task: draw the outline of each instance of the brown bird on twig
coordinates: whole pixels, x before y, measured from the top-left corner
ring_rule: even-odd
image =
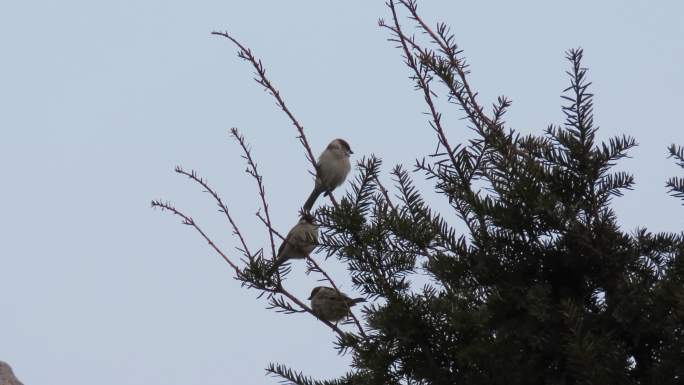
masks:
[[[366,298],[356,298],[352,299],[345,294],[330,287],[320,286],[313,289],[309,298],[313,312],[320,318],[332,322],[337,322],[348,316],[350,312],[350,308],[358,303],[365,302]]]
[[[314,224],[314,217],[306,212],[302,212],[299,222],[289,231],[279,248],[275,262],[269,271],[269,276],[273,274],[283,263],[291,259],[306,259],[315,248],[318,242],[318,226]]]

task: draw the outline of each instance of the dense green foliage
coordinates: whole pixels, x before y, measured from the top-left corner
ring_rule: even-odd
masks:
[[[581,66],[582,50],[568,51],[570,85],[563,95],[566,120],[562,126],[549,126],[542,135],[521,136],[505,128],[501,117],[509,103],[501,98],[491,119],[481,115],[469,97],[461,58],[444,25],[438,27],[436,43],[443,45],[436,54],[403,35],[398,23],[391,28],[397,41],[405,45],[418,90],[426,90],[433,78],[441,80],[453,100],[465,99],[463,107],[477,136],[464,146],[449,147],[436,113],[432,123],[444,151],[417,163],[414,169],[427,175],[454,210],[437,214],[412,183],[411,174],[399,166],[392,172],[401,201],[392,203],[379,184],[380,160],[373,158],[362,161],[352,190],[336,209],[331,206],[318,210],[318,218],[325,229],[321,248],[347,263],[357,289],[377,301],[363,312],[368,325],[368,336],[339,340],[340,347],[353,354],[353,369],[347,377],[322,383],[343,384],[673,384],[681,382],[684,371],[684,238],[682,234],[652,233],[643,228],[628,232],[621,230],[610,202],[634,184],[631,174],[611,170],[637,143],[630,137],[617,137],[597,143],[587,71]],[[274,365],[270,369],[297,384],[317,383]],[[432,282],[419,290],[409,286],[409,274],[428,274]],[[468,234],[458,234],[446,220],[455,214],[467,224]],[[667,182],[674,195],[683,198],[683,179],[674,178]],[[669,151],[682,163],[682,149],[674,146]]]
[[[603,142],[596,140],[592,99],[580,49],[568,51],[570,86],[563,92],[565,123],[551,126],[539,135],[521,135],[506,127],[503,118],[510,102],[502,96],[487,115],[467,82],[468,68],[446,25],[440,24],[433,30],[419,17],[415,1],[403,0],[387,3],[393,22],[380,21],[402,53],[416,88],[425,98],[431,128],[437,136],[438,151],[417,161],[412,172],[399,165],[390,172],[395,186],[383,187],[381,161],[373,155],[360,161],[351,187],[341,201],[322,206],[315,213],[322,232],[318,253],[336,257],[347,265],[356,290],[371,300],[349,331],[322,320],[337,334],[336,349],[354,358],[348,375],[332,380],[318,381],[276,363],[266,370],[288,383],[304,385],[321,384],[645,384],[681,384],[684,367],[684,234],[652,233],[644,228],[624,232],[610,202],[634,185],[633,177],[628,172],[615,172],[612,167],[637,144],[630,136],[615,137]],[[252,254],[221,200],[201,178],[180,168],[176,171],[197,181],[214,196],[242,242],[244,269],[237,266],[208,239],[193,220],[166,203],[156,201],[152,204],[182,216],[184,223],[196,228],[233,268],[242,284],[265,294],[272,309],[288,313],[312,311],[284,288],[289,272],[285,269],[275,276],[268,275],[271,263],[262,249]],[[438,86],[462,112],[474,136],[468,142],[452,146],[434,101]],[[240,48],[239,56],[253,64],[259,83],[271,93],[296,126],[312,164],[314,160],[302,129],[266,76],[260,60],[227,33],[215,33],[233,41]],[[272,253],[275,257],[274,237],[262,182],[245,141],[234,129],[233,134],[244,150],[249,172],[257,181],[271,241]],[[413,184],[413,177],[428,178],[451,209],[438,213]],[[397,7],[401,7],[429,43],[424,44],[403,32]],[[665,183],[671,194],[684,200],[684,178],[673,177]],[[669,153],[684,169],[684,149],[673,145]],[[424,288],[410,284],[416,275],[428,276]],[[312,259],[309,269],[324,274]]]

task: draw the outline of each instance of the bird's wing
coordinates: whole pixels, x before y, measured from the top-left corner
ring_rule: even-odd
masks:
[[[338,293],[335,289],[329,288],[331,289],[326,290],[322,293],[324,297],[324,298],[335,301],[345,302],[349,300],[349,298],[346,294],[339,292]]]
[[[318,239],[318,233],[316,230],[316,228],[312,229],[312,226],[308,224],[298,224],[293,229],[292,234],[292,238],[290,242],[298,247],[302,247],[316,243],[317,243]]]
[[[286,244],[288,241],[288,237],[286,237],[281,244],[278,249],[278,250],[277,254],[278,258],[282,257],[282,254]]]
[[[288,233],[283,241],[280,246],[277,254],[279,258],[283,256],[282,254],[285,250],[285,246],[289,244],[291,247],[294,246],[294,239],[297,228],[300,225],[297,225],[291,229]]]

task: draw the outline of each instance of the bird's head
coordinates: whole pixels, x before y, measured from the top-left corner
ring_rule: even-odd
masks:
[[[313,299],[317,294],[319,291],[326,288],[325,286],[319,286],[312,289],[309,299],[308,297],[308,301],[309,300]]]
[[[346,156],[348,156],[353,153],[348,142],[345,140],[340,138],[336,138],[338,139],[334,139],[328,146],[328,149],[339,150],[343,151]]]

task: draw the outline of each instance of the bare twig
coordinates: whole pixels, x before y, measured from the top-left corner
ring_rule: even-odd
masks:
[[[313,265],[313,271],[316,271],[323,275],[327,281],[331,284],[336,292],[341,295],[342,293],[338,287],[332,279],[320,266],[314,259],[309,256],[307,258],[308,262]],[[348,312],[351,317],[356,325],[359,332],[364,338],[368,338],[360,322],[351,309],[348,305]]]
[[[273,260],[276,260],[276,255],[274,239],[271,225],[271,221],[269,213],[269,207],[267,203],[265,189],[263,182],[263,178],[259,173],[257,169],[257,165],[252,158],[250,149],[246,143],[244,137],[239,132],[237,128],[233,127],[230,131],[232,136],[238,141],[244,153],[243,158],[247,161],[248,167],[245,171],[256,180],[265,216],[265,220],[269,228],[269,235]]]
[[[311,270],[319,273],[324,276],[325,280],[330,283],[337,292],[341,293],[338,287],[333,280],[325,270],[311,257],[307,256],[306,258],[308,263],[310,263],[313,267]],[[263,224],[269,228],[269,231],[273,233],[277,236],[283,241],[285,241],[285,237],[278,232],[277,230],[273,229],[263,216],[257,213],[257,217],[261,220]],[[359,321],[350,308],[349,311],[350,315],[353,319],[358,329],[360,334],[365,338],[367,337],[364,330]]]
[[[223,212],[232,226],[233,232],[239,239],[242,245],[242,249],[238,249],[246,254],[250,259],[253,255],[249,250],[248,246],[237,225],[230,214],[227,207],[217,193],[208,184],[205,179],[198,176],[194,169],[189,172],[185,171],[181,166],[176,166],[175,172],[186,176],[201,185],[216,201],[219,207],[219,211]]]
[[[346,334],[334,324],[328,321],[317,316],[310,307],[305,304],[293,295],[281,287],[280,289],[283,295],[284,295],[289,299],[295,303],[307,312],[312,315],[332,329],[336,333],[341,337],[344,338]]]
[[[206,234],[196,223],[192,218],[186,215],[167,202],[163,202],[158,200],[153,200],[150,205],[154,208],[160,208],[161,210],[168,211],[182,218],[183,219],[182,223],[193,227],[224,260],[235,272],[238,279],[246,280],[246,278],[242,272],[235,263],[230,260],[226,255]],[[275,289],[260,288],[260,289],[273,293],[281,294],[297,304],[300,308],[314,316],[319,320],[330,328],[342,338],[346,334],[335,325],[328,321],[320,318],[314,313],[312,309],[297,298],[288,291],[281,285],[278,285]]]
[[[266,71],[261,60],[256,58],[251,50],[243,45],[236,39],[226,32],[212,31],[213,35],[221,36],[229,40],[239,48],[238,57],[251,63],[256,72],[257,77],[254,80],[263,87],[276,99],[276,103],[280,108],[288,117],[292,123],[297,129],[299,133],[298,138],[305,149],[307,158],[318,175],[318,166],[304,131],[303,127],[295,117],[285,103],[278,90],[273,85],[266,75]],[[332,194],[327,194],[335,207],[339,206]]]
[[[227,263],[232,267],[235,272],[237,277],[239,278],[244,276],[238,266],[229,259],[222,250],[215,245],[215,244],[195,222],[192,218],[184,214],[169,203],[156,200],[153,200],[150,205],[154,208],[159,208],[162,210],[168,211],[182,218],[183,219],[182,223],[186,225],[192,226],[225,261]]]

